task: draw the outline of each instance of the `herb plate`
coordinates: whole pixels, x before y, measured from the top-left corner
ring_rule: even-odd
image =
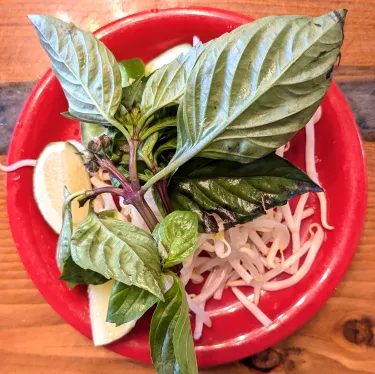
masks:
[[[266,329],[239,303],[230,290],[226,291],[221,301],[212,300],[207,304],[213,323],[212,329],[205,328],[202,337],[196,344],[198,364],[202,366],[219,364],[242,358],[262,350],[284,338],[308,320],[329,297],[343,276],[355,252],[364,222],[367,192],[367,178],[362,145],[355,121],[349,107],[337,86],[333,82],[323,103],[323,117],[316,126],[316,154],[320,179],[327,194],[329,206],[329,221],[336,229],[327,234],[323,245],[308,275],[294,287],[280,291],[262,295],[260,307],[275,323]],[[57,236],[45,222],[38,210],[32,193],[32,168],[25,168],[8,174],[7,179],[7,203],[10,225],[19,254],[32,280],[50,305],[69,323],[87,337],[91,337],[87,296],[85,288],[78,288],[70,291],[64,282],[59,281],[59,273],[55,259]],[[112,23],[97,31],[96,35],[109,47],[119,61],[137,56],[146,62],[176,44],[192,42],[192,36],[197,35],[205,42],[252,20],[247,17],[221,10],[205,8],[185,8],[180,9],[154,10],[133,15]],[[51,142],[79,138],[79,125],[61,116],[60,113],[68,110],[62,89],[50,70],[36,86],[25,106],[14,131],[8,158],[8,164],[26,158],[37,158],[44,147]],[[151,362],[148,344],[150,315],[146,314],[127,337],[111,344],[108,348],[127,357],[146,362]],[[287,157],[296,165],[302,167],[304,163],[304,129],[294,137]],[[311,198],[310,205],[319,210],[317,201]],[[302,229],[307,230],[307,221]]]

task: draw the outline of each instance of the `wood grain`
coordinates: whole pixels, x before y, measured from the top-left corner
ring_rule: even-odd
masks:
[[[213,6],[234,11],[257,18],[273,14],[300,14],[319,15],[327,12],[335,8],[345,8],[349,9],[345,30],[345,41],[342,53],[341,67],[337,70],[336,80],[370,79],[375,80],[375,2],[366,0],[335,1],[317,0],[296,0],[280,1],[258,0],[218,0],[214,2],[210,0],[149,0],[136,1],[132,0],[102,0],[98,1],[88,0],[49,0],[0,0],[0,7],[0,67],[0,83],[9,82],[32,81],[40,78],[49,66],[49,62],[38,42],[36,34],[27,18],[27,14],[47,14],[59,17],[65,20],[72,20],[75,24],[88,30],[93,31],[111,21],[136,12],[150,9],[197,5],[204,6]]]

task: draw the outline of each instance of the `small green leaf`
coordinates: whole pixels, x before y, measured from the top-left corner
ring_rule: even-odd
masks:
[[[153,150],[157,142],[159,137],[159,133],[158,132],[154,132],[154,133],[146,138],[142,143],[138,152],[139,155],[149,168],[151,169],[156,166],[154,157],[153,152]]]
[[[90,284],[96,285],[106,283],[109,279],[94,271],[86,269],[83,269],[74,262],[71,256],[65,261],[63,270],[60,279],[69,283],[70,285],[85,284],[87,285]]]
[[[37,30],[40,42],[52,61],[52,68],[61,84],[69,103],[69,112],[75,117],[83,119],[88,122],[95,122],[99,120],[109,122],[117,110],[121,99],[121,74],[116,60],[112,53],[92,34],[81,30],[71,23],[66,23],[56,18],[49,16],[31,15],[29,18]]]
[[[179,104],[182,96],[185,90],[187,80],[194,65],[204,49],[204,45],[200,44],[193,48],[185,55],[181,55],[175,60],[170,63],[163,66],[152,74],[147,82],[142,96],[141,109],[142,117],[140,121],[140,126],[154,113],[164,107],[175,104]]]
[[[159,253],[161,254],[165,268],[171,267],[182,262],[192,254],[193,254],[199,243],[198,224],[198,215],[195,213],[187,211],[174,211],[165,217],[160,224],[157,225],[153,232],[153,236],[159,247]]]
[[[271,154],[252,163],[244,164],[228,161],[224,161],[195,158],[180,168],[172,178],[168,190],[175,209],[189,210],[198,214],[200,219],[200,223],[205,232],[217,232],[219,228],[213,212],[223,220],[225,228],[230,228],[236,224],[248,222],[265,213],[265,209],[283,205],[294,196],[303,194],[310,191],[318,192],[323,190],[317,185],[301,170],[294,166],[288,161],[274,154]]]
[[[143,78],[138,80],[132,84],[122,89],[122,93],[123,97],[122,102],[128,111],[134,106],[140,105],[142,98],[142,97],[146,84],[147,79]]]
[[[156,369],[159,374],[198,374],[197,364],[189,319],[189,310],[186,298],[184,287],[179,278],[173,273],[169,273],[173,278],[174,282],[172,286],[165,295],[165,302],[160,301],[157,306],[152,318],[150,330],[150,345],[152,361]]]
[[[131,321],[139,319],[142,315],[158,301],[157,297],[145,290],[134,286],[130,286],[120,282],[116,281],[111,293],[107,316],[107,322],[115,323],[118,326]]]
[[[58,267],[60,271],[63,271],[64,264],[71,255],[71,239],[73,227],[72,215],[71,210],[71,201],[66,206],[63,215],[63,222],[58,241],[57,246],[56,258]],[[64,186],[64,199],[69,198],[70,194],[67,188]]]
[[[107,217],[100,218],[91,210],[87,218],[74,230],[71,245],[71,251],[74,262],[84,269],[89,269],[99,273],[108,278],[114,279],[129,285],[133,285],[146,290],[163,300],[160,260],[156,246],[151,236],[141,229],[127,222],[122,221]]]

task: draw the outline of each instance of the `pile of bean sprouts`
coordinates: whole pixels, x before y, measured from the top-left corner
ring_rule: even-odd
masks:
[[[314,222],[308,227],[309,238],[302,243],[301,236],[301,222],[314,214],[314,209],[306,206],[309,196],[309,192],[300,197],[293,213],[289,204],[268,210],[267,214],[248,223],[236,226],[224,232],[222,226],[217,234],[200,234],[199,245],[194,254],[184,262],[180,277],[185,286],[190,282],[203,285],[199,294],[186,294],[190,309],[195,318],[194,340],[202,336],[203,326],[211,327],[212,324],[209,313],[205,310],[206,304],[210,299],[220,300],[225,289],[230,289],[238,299],[263,326],[270,326],[273,322],[259,307],[261,291],[278,291],[295,285],[308,273],[324,240],[324,229],[329,230],[334,228],[327,223],[327,202],[324,192],[317,193],[320,205],[320,222]],[[306,143],[305,154],[306,172],[313,181],[320,185],[315,164],[315,134],[314,127],[321,117],[320,107],[306,126]],[[120,199],[120,217],[149,232],[148,228],[135,208]],[[111,194],[104,194],[97,197],[94,202],[94,208],[96,212],[118,209]],[[90,175],[93,188],[108,186],[110,176],[102,170]],[[10,172],[25,166],[35,166],[35,160],[23,160],[9,166],[0,165],[0,170]],[[144,196],[159,220],[163,219],[149,191]],[[276,153],[283,157],[289,148],[289,144],[279,148]],[[238,287],[249,287],[252,292],[248,298]],[[274,279],[282,273],[290,274],[288,278],[281,280]],[[75,141],[70,142],[80,150],[84,149],[81,144]],[[288,257],[284,252],[290,244],[291,253]],[[306,254],[305,260],[301,264],[300,259]]]

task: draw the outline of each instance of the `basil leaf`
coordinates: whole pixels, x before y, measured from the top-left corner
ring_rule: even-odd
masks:
[[[62,273],[59,279],[69,283],[77,285],[78,284],[91,284],[96,285],[106,283],[109,279],[98,273],[94,271],[90,270],[84,269],[77,265],[73,260],[70,255],[66,261],[65,261]]]
[[[215,159],[219,158],[247,162],[263,157],[285,143],[308,122],[320,104],[330,86],[331,78],[330,72],[339,54],[343,39],[343,22],[347,11],[339,11],[315,18],[295,16],[269,17],[244,26],[216,40],[203,52],[188,81],[183,103],[183,121],[178,122],[180,140],[175,159],[187,153]]]
[[[100,218],[91,210],[87,218],[74,230],[71,245],[71,251],[74,262],[84,269],[89,269],[97,272],[108,278],[114,279],[129,285],[133,285],[145,289],[159,298],[163,299],[160,262],[156,246],[151,236],[139,228],[129,223],[108,217],[104,217]]]
[[[159,253],[161,254],[165,268],[171,267],[182,262],[192,254],[193,254],[199,243],[198,224],[198,217],[195,213],[187,211],[174,211],[165,217],[160,224],[157,225],[153,232],[153,236],[159,247]]]
[[[118,326],[140,318],[144,313],[156,303],[158,299],[152,294],[145,290],[135,286],[130,286],[120,282],[116,281],[112,290],[110,297],[107,318],[107,322],[115,323]]]
[[[218,232],[217,222],[213,214],[220,216],[226,229],[240,223],[248,222],[265,213],[265,209],[283,205],[294,196],[303,194],[310,191],[318,192],[323,190],[317,185],[302,171],[283,158],[273,154],[271,154],[250,164],[242,164],[230,161],[219,161],[197,158],[193,159],[178,170],[171,180],[168,191],[175,209],[191,210],[199,215],[201,229],[206,232]]]
[[[104,119],[101,115],[94,115],[90,114],[78,113],[74,112],[74,110],[71,110],[71,112],[65,112],[59,113],[63,116],[69,119],[77,121],[85,122],[93,124],[102,125],[109,125],[108,121]]]
[[[134,106],[140,104],[142,100],[142,96],[146,85],[146,78],[141,78],[132,84],[122,89],[122,93],[123,97],[122,101],[128,111],[129,110]]]
[[[155,132],[146,138],[142,143],[139,149],[138,154],[150,169],[154,168],[155,162],[153,152],[153,150],[157,142],[159,137],[159,133]]]
[[[164,151],[171,150],[175,150],[177,145],[177,140],[176,138],[172,138],[167,141],[159,146],[155,151],[154,154],[154,158],[157,159]]]
[[[191,49],[185,55],[181,55],[176,59],[170,63],[163,66],[151,75],[147,82],[142,96],[141,109],[142,117],[140,121],[140,125],[141,127],[148,117],[163,107],[175,104],[179,104],[182,96],[185,90],[187,79],[194,65],[205,47],[201,44],[200,44]]]
[[[61,84],[69,103],[69,112],[75,117],[83,119],[88,122],[104,121],[109,122],[117,110],[121,99],[121,74],[116,60],[112,53],[91,33],[81,30],[71,23],[67,23],[50,16],[31,15],[29,18],[37,30],[40,42],[52,61],[52,68]]]
[[[301,128],[307,123],[321,102],[330,84],[331,78],[329,73],[339,53],[343,38],[342,30],[344,11],[342,15],[331,12],[327,15],[316,18],[294,16],[266,18],[255,24],[246,25],[214,44],[204,52],[190,78],[183,105],[183,122],[178,124],[183,145],[178,151],[178,155],[192,149],[203,157],[220,158],[248,162],[263,156],[285,143]],[[211,81],[209,93],[202,101],[201,96],[206,90]],[[285,51],[287,53],[277,53],[275,48]],[[217,74],[224,70],[228,74]]]
[[[179,167],[195,156],[225,159],[247,163],[267,155],[286,142],[308,122],[320,104],[330,85],[332,68],[339,54],[343,39],[343,25],[347,10],[338,10],[316,18],[304,16],[272,16],[242,26],[229,34],[225,34],[206,45],[191,73],[186,84],[186,90],[177,116],[178,142],[175,156],[167,166],[147,182],[142,190],[146,190],[156,181],[172,173]]]
[[[57,249],[56,256],[57,265],[60,271],[63,271],[65,261],[70,257],[71,251],[71,239],[73,227],[73,223],[71,209],[71,201],[66,206],[63,215],[63,221],[57,245]],[[68,190],[65,186],[64,189],[64,199],[69,198],[70,194]]]
[[[150,330],[150,345],[152,361],[156,369],[159,374],[194,374],[198,373],[197,365],[189,318],[189,311],[184,288],[179,278],[173,273],[169,273],[173,278],[174,282],[172,286],[165,295],[165,302],[159,302],[152,318]]]

